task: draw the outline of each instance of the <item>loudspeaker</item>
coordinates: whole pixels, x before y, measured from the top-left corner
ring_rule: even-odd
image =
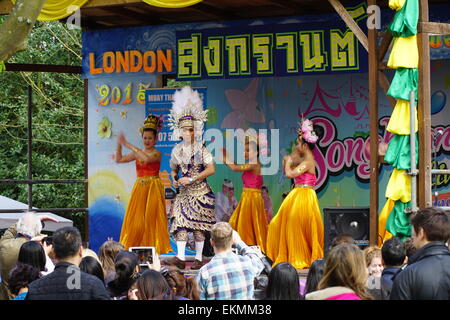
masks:
[[[331,248],[332,242],[335,237],[343,234],[350,235],[355,240],[355,244],[359,246],[362,249],[369,246],[369,235],[370,207],[326,207],[323,209],[324,217],[324,248],[326,254]]]

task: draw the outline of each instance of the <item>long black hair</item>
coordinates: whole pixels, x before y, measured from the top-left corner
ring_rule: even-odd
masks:
[[[318,284],[322,278],[324,271],[324,259],[318,259],[313,262],[310,268],[307,276],[304,295],[311,292],[318,290]]]
[[[104,273],[101,265],[97,259],[91,256],[87,256],[82,259],[82,260],[79,266],[80,270],[87,273],[95,276],[101,280],[103,283],[104,281]]]
[[[116,271],[115,279],[108,283],[108,288],[112,297],[119,296],[126,294],[128,290],[131,286],[133,282],[133,275],[138,264],[139,263],[137,254],[132,252],[126,251],[122,251],[117,254],[115,261],[115,273]]]
[[[30,265],[41,271],[45,271],[47,269],[45,268],[46,262],[46,257],[45,252],[42,246],[38,242],[34,241],[28,241],[23,243],[19,251],[18,262]]]
[[[271,300],[300,300],[301,297],[299,291],[299,277],[297,271],[290,263],[284,262],[276,265],[271,271],[268,277],[268,284],[266,288],[266,299]]]

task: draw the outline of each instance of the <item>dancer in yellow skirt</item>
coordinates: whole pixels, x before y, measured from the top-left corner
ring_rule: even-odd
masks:
[[[264,204],[261,192],[261,188],[263,183],[263,178],[261,174],[261,165],[258,159],[259,154],[258,137],[251,135],[246,137],[244,157],[248,164],[235,165],[229,158],[225,149],[223,150],[224,158],[224,162],[232,171],[242,172],[243,190],[240,201],[237,207],[230,218],[229,222],[233,229],[237,231],[244,242],[248,245],[258,245],[264,253],[266,250],[266,240],[268,225]]]
[[[162,118],[150,114],[146,119],[143,127],[139,130],[141,131],[144,148],[140,149],[129,143],[125,138],[123,134],[119,134],[116,155],[116,163],[136,162],[137,179],[134,185],[128,205],[122,227],[120,238],[120,242],[127,248],[135,246],[151,246],[155,247],[158,253],[166,253],[172,250],[170,244],[165,202],[164,189],[159,176],[161,157],[161,152],[157,150],[154,146],[157,140],[157,134],[162,125]],[[126,155],[122,156],[122,144],[133,151]]]
[[[316,181],[314,157],[312,151],[317,140],[317,136],[313,130],[311,122],[307,119],[302,122],[294,151],[284,159],[283,163],[285,174],[288,178],[295,179],[295,185],[281,205],[278,212],[269,225],[267,240],[267,256],[276,264],[283,262],[288,262],[298,269],[308,268],[313,261],[323,257],[323,240],[324,230],[316,193],[313,188]]]

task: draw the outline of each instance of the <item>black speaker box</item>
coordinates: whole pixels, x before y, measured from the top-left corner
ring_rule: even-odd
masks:
[[[333,240],[336,236],[344,234],[349,235],[355,240],[355,244],[359,246],[362,250],[369,245],[369,237],[370,207],[326,207],[323,209],[324,217],[324,248],[326,254],[330,250]]]

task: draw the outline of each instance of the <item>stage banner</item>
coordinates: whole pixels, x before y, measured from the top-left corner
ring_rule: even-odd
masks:
[[[367,52],[337,14],[325,14],[272,18],[205,22],[184,24],[156,25],[131,28],[83,31],[82,62],[83,77],[89,79],[123,75],[151,75],[174,74],[180,79],[188,80],[305,75],[367,72]],[[446,59],[450,57],[450,35],[438,36],[432,35],[430,39],[430,59]],[[367,6],[365,2],[357,2],[353,5],[347,5],[347,10],[363,31],[367,31]],[[430,21],[439,22],[449,22],[450,3],[430,5]],[[390,24],[394,14],[393,10],[387,9],[380,12],[382,31]]]
[[[235,28],[180,31],[176,33],[177,43],[177,79],[188,79],[192,80],[222,78],[277,76],[290,76],[312,74],[326,74],[348,72],[367,72],[367,52],[355,36],[342,21],[334,21],[328,24],[314,22],[267,25],[261,25]],[[365,22],[360,25],[365,30]]]

